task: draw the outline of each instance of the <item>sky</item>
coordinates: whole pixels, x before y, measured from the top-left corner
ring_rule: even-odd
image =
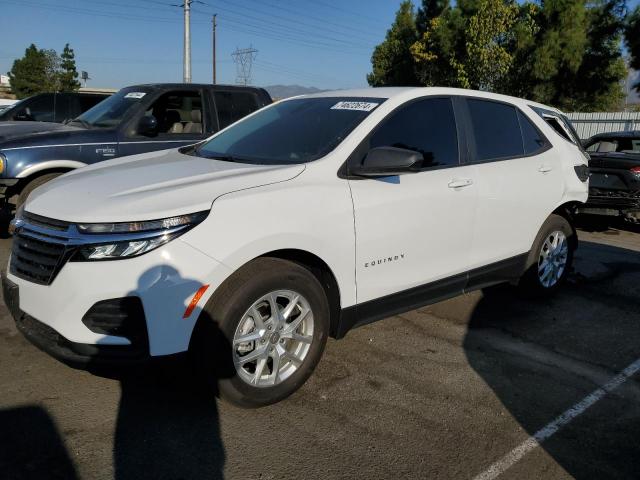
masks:
[[[295,84],[325,89],[366,87],[366,75],[370,69],[370,58],[374,46],[382,41],[398,7],[400,1],[386,0],[203,0],[192,2],[192,81],[210,83],[212,78],[212,14],[217,12],[217,83],[235,83],[236,72],[231,53],[237,48],[254,47],[257,51],[252,72],[253,85]],[[117,88],[143,82],[182,82],[183,26],[182,0],[0,0],[1,39],[0,44],[0,72],[5,73],[11,68],[14,59],[23,55],[26,47],[33,42],[38,48],[54,49],[60,53],[68,41],[75,52],[78,71],[85,70],[91,76],[87,86]]]
[[[328,89],[366,87],[366,75],[370,70],[370,59],[374,46],[382,42],[401,0],[194,0],[192,7],[192,81],[211,83],[212,32],[211,15],[217,12],[217,83],[236,83],[236,68],[231,55],[234,49],[252,47],[257,50],[252,72],[252,84],[262,86],[278,84],[295,84]],[[39,48],[54,49],[60,53],[67,41],[75,51],[78,69],[88,71],[90,78],[87,86],[111,88],[146,82],[182,82],[183,23],[182,0],[0,0],[0,72],[5,73],[10,69],[14,59],[22,56],[26,47],[33,42]],[[629,0],[630,7],[638,5],[640,0]]]

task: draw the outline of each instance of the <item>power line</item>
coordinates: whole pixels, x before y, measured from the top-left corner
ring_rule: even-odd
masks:
[[[303,18],[321,23],[324,25],[332,25],[342,29],[345,29],[349,32],[360,32],[364,34],[368,37],[367,41],[372,41],[375,37],[377,42],[377,35],[373,34],[370,29],[357,27],[352,21],[348,26],[343,23],[338,23],[322,18],[310,15],[308,11],[302,10],[292,10],[290,4],[287,9],[281,5],[275,4],[271,2],[263,0],[244,0],[255,4],[266,5],[294,16]]]
[[[340,54],[347,55],[362,55],[335,44],[321,43],[298,37],[281,33],[279,31],[269,30],[251,23],[250,28],[243,27],[248,22],[241,22],[225,17],[226,21],[240,25],[238,26],[226,26],[229,30],[240,32],[293,44],[305,46],[316,49],[330,51]],[[140,16],[129,14],[127,15],[81,8],[60,6],[26,0],[21,1],[11,0],[3,0],[7,3],[23,6],[40,8],[74,14],[114,18],[131,21],[137,21],[151,23],[165,23],[176,24],[179,20],[175,18]],[[192,25],[209,25],[209,21],[191,21]],[[173,6],[162,2],[152,2],[152,0],[142,0],[149,2],[166,6]]]
[[[355,34],[350,30],[346,32],[343,30],[338,30],[331,28],[311,24],[307,21],[295,20],[279,15],[252,7],[237,5],[240,8],[259,14],[268,15],[267,22],[271,25],[275,25],[300,32],[308,35],[308,28],[314,29],[320,32],[324,31],[332,35],[337,35],[345,38],[342,41],[353,41],[354,39],[358,41],[373,42],[374,40],[370,38],[363,38],[362,36]],[[210,2],[201,2],[217,10],[227,11],[245,17],[260,21],[266,21],[261,18],[239,11],[235,8],[223,7],[216,1],[214,5]],[[286,24],[272,21],[275,18],[287,22]],[[307,26],[307,30],[303,29]]]

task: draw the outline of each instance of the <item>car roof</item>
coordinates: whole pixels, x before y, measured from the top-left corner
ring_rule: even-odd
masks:
[[[397,97],[403,97],[406,99],[429,95],[446,95],[473,96],[502,101],[515,104],[539,107],[559,113],[562,113],[555,108],[525,99],[482,91],[475,90],[444,87],[375,87],[370,88],[326,91],[298,96],[294,98],[348,97],[373,98],[380,98],[391,99]]]
[[[592,136],[589,140],[593,139],[610,138],[636,138],[636,137],[640,138],[640,130],[633,130],[629,131],[625,131],[611,132],[600,133]]]
[[[124,88],[137,88],[141,87],[154,88],[182,88],[186,87],[207,88],[217,88],[232,89],[243,90],[247,89],[256,90],[265,90],[260,87],[239,85],[219,84],[190,83],[189,83],[150,83],[144,84],[131,85]]]

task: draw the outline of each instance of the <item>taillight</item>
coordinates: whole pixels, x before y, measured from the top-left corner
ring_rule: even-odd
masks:
[[[630,170],[635,176],[640,178],[640,166],[637,166],[630,169]]]

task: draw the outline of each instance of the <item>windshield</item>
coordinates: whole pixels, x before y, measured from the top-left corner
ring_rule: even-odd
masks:
[[[266,164],[296,164],[310,162],[327,154],[332,150],[385,99],[373,98],[316,97],[296,99],[282,102],[261,111],[233,125],[196,149],[194,154],[200,156],[247,163]]]
[[[17,101],[17,102],[10,105],[0,105],[0,113],[5,114],[8,116],[10,115],[12,111],[16,109],[27,100],[33,97],[27,97],[27,98]]]
[[[104,100],[82,114],[70,123],[79,123],[87,127],[96,128],[109,128],[118,126],[123,120],[129,111],[137,104],[142,101],[143,97],[150,91],[144,89],[136,88],[135,91],[131,89],[122,90]]]

